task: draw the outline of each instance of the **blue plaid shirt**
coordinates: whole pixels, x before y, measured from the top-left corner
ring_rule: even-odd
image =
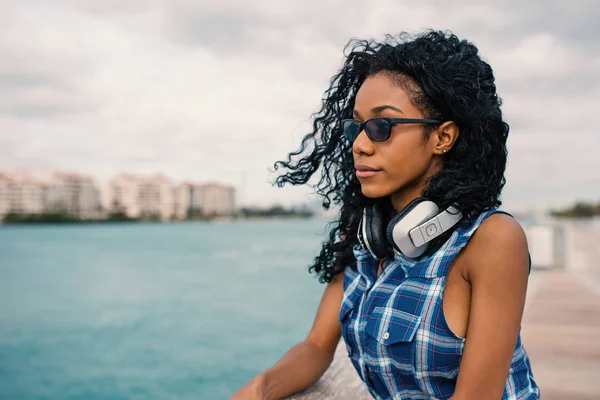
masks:
[[[348,266],[344,274],[344,294],[339,316],[343,335],[351,361],[373,397],[378,400],[397,399],[448,399],[454,392],[465,339],[455,335],[448,326],[443,313],[442,300],[448,270],[452,262],[484,219],[498,211],[492,210],[481,214],[478,218],[470,222],[463,220],[445,244],[433,255],[414,260],[409,259],[398,253],[392,259],[387,261],[379,277],[375,276],[379,262],[359,246],[355,247],[356,267]],[[539,399],[539,389],[534,380],[529,360],[519,335],[502,399],[507,400]]]

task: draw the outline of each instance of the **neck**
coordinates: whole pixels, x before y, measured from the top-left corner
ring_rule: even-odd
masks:
[[[427,180],[423,179],[421,182],[402,188],[395,192],[390,195],[390,201],[395,211],[398,212],[405,208],[410,202],[417,198],[422,196],[426,188],[426,184]]]
[[[422,196],[427,187],[429,179],[442,168],[442,166],[439,161],[431,163],[431,164],[427,172],[421,176],[421,178],[395,192],[390,195],[390,201],[395,211],[398,212],[403,209],[412,201],[417,198]]]
[[[401,193],[397,192],[390,195],[390,200],[395,212],[398,212],[405,208],[410,202],[417,198],[421,196],[421,192],[419,191],[417,192],[405,193]]]

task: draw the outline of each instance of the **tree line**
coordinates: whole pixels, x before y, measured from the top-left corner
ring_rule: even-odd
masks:
[[[578,201],[572,206],[564,209],[552,210],[551,215],[556,217],[583,218],[587,218],[596,216],[600,215],[600,202],[595,204],[591,203]]]

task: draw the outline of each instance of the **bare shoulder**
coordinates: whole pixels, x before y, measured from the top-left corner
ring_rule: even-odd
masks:
[[[488,217],[475,232],[472,241],[476,243],[475,247],[490,247],[495,248],[507,246],[512,247],[527,246],[526,237],[523,229],[519,222],[509,215],[502,213],[497,213]]]
[[[501,268],[504,273],[528,272],[529,268],[528,247],[525,233],[521,225],[512,217],[503,213],[497,213],[488,217],[475,232],[465,250],[465,256],[469,273],[482,273],[486,270]]]

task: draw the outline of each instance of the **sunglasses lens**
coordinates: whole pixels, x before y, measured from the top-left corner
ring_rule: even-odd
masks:
[[[373,141],[384,141],[389,138],[391,129],[390,125],[386,119],[379,118],[375,118],[367,121],[365,125],[365,129],[369,137]]]
[[[349,141],[352,142],[357,138],[361,131],[361,123],[355,120],[345,120],[342,122],[342,126],[344,134]]]

